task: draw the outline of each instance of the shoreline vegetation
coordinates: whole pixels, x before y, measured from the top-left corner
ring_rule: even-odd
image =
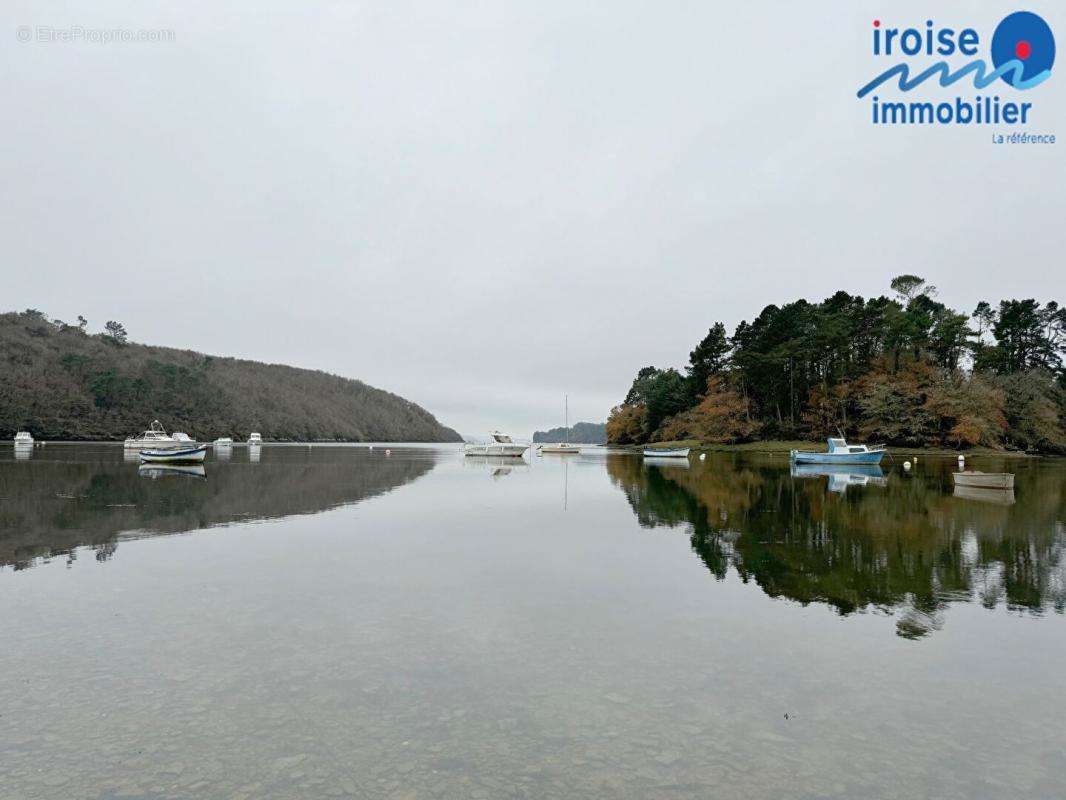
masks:
[[[824,448],[827,437],[888,444],[896,452],[965,452],[1066,454],[1066,311],[1053,301],[1042,304],[1033,299],[980,302],[971,314],[961,314],[936,300],[937,290],[918,275],[902,275],[891,280],[892,297],[863,298],[840,291],[818,304],[801,299],[781,306],[769,305],[751,322],[742,321],[730,337],[722,323],[717,321],[691,352],[685,369],[648,367],[640,368],[623,402],[612,409],[607,425],[608,446],[681,446],[786,451],[785,444]]]
[[[224,436],[243,441],[251,431],[259,431],[266,441],[335,442],[462,442],[460,434],[440,424],[429,411],[404,398],[358,381],[320,371],[225,357],[130,342],[123,324],[108,320],[103,333],[90,334],[83,316],[75,324],[49,318],[36,309],[0,315],[0,438],[10,440],[18,430],[28,430],[37,441],[120,441],[140,434],[156,418],[169,430],[183,431],[201,442]]]
[[[647,449],[689,448],[698,453],[743,453],[788,456],[791,450],[825,450],[826,441],[798,440],[759,440],[742,443],[718,443],[689,439],[658,442],[645,445],[607,445],[608,451],[623,453],[639,453]],[[963,450],[959,449],[929,446],[919,447],[891,446],[887,448],[887,455],[903,457],[913,455],[953,458],[963,455],[968,457],[987,456],[1022,459],[1040,457],[1042,453],[999,449],[978,446]]]

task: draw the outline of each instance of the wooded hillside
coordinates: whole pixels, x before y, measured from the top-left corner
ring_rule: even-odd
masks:
[[[84,319],[73,325],[51,319],[36,310],[0,315],[0,438],[10,439],[17,430],[28,430],[38,440],[120,440],[144,430],[156,418],[169,430],[180,430],[204,442],[224,435],[243,441],[251,431],[259,431],[266,440],[323,441],[462,441],[458,433],[440,424],[428,411],[401,397],[356,381],[323,372],[128,342],[123,325],[109,321],[106,334],[88,334]]]
[[[894,297],[863,298],[840,291],[818,304],[801,299],[780,306],[768,305],[752,322],[742,321],[730,337],[722,323],[717,321],[690,353],[685,371],[650,366],[640,369],[623,403],[613,409],[607,424],[608,441],[619,444],[690,439],[713,442],[814,438],[845,433],[848,437],[908,446],[998,447],[1066,453],[1066,310],[1053,301],[1042,304],[1033,298],[979,303],[971,314],[959,313],[936,300],[937,290],[915,275],[900,275],[890,282]]]

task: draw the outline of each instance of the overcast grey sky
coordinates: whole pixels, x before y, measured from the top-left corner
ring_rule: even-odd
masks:
[[[922,26],[937,3],[481,2],[58,2],[9,2],[2,8],[2,196],[3,310],[36,307],[62,319],[122,320],[135,340],[328,370],[405,395],[467,435],[499,427],[520,435],[561,422],[563,392],[570,395],[571,420],[603,420],[641,365],[681,366],[693,344],[720,318],[730,328],[772,302],[823,298],[839,288],[876,296],[898,272],[919,273],[941,287],[941,299],[967,311],[981,298],[1024,296],[1062,300],[1066,197],[1063,146],[992,146],[995,127],[874,128],[855,90],[887,65],[870,56],[870,21]],[[18,42],[21,25],[173,30],[175,41],[151,43]],[[940,24],[978,28],[983,55],[996,23],[1017,4],[960,1],[932,17]],[[1032,131],[1066,135],[1063,75],[1025,96],[1034,103]],[[1028,2],[1058,33],[1062,61],[1066,23],[1061,3]]]

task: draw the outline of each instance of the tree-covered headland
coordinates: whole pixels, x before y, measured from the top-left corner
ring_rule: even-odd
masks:
[[[0,439],[10,439],[17,430],[27,430],[38,440],[118,440],[141,433],[154,419],[206,442],[223,435],[242,440],[253,430],[269,440],[316,441],[462,441],[458,433],[440,424],[432,414],[409,400],[354,380],[323,372],[133,343],[122,323],[108,320],[102,333],[91,333],[83,316],[75,324],[49,318],[39,310],[0,314]]]
[[[979,303],[971,314],[960,313],[937,300],[937,289],[918,276],[902,275],[891,281],[892,295],[866,299],[841,291],[817,304],[800,299],[782,306],[768,305],[752,322],[742,321],[731,336],[719,321],[691,351],[685,369],[645,367],[638,372],[623,403],[613,409],[607,424],[608,441],[617,445],[692,439],[710,443],[732,443],[766,439],[820,438],[841,432],[852,438],[903,446],[988,447],[1066,453],[1066,309],[1031,299]]]

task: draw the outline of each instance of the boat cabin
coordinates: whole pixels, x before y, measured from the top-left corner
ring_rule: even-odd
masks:
[[[159,440],[168,440],[172,437],[168,436],[165,429],[158,420],[154,420],[151,424],[149,429],[143,433],[141,438],[146,441]]]
[[[865,445],[849,445],[844,438],[828,438],[828,452],[841,454],[846,453],[864,453],[869,452],[869,448]]]
[[[512,438],[506,435],[494,431],[491,435],[494,442],[501,444],[513,444]]]

